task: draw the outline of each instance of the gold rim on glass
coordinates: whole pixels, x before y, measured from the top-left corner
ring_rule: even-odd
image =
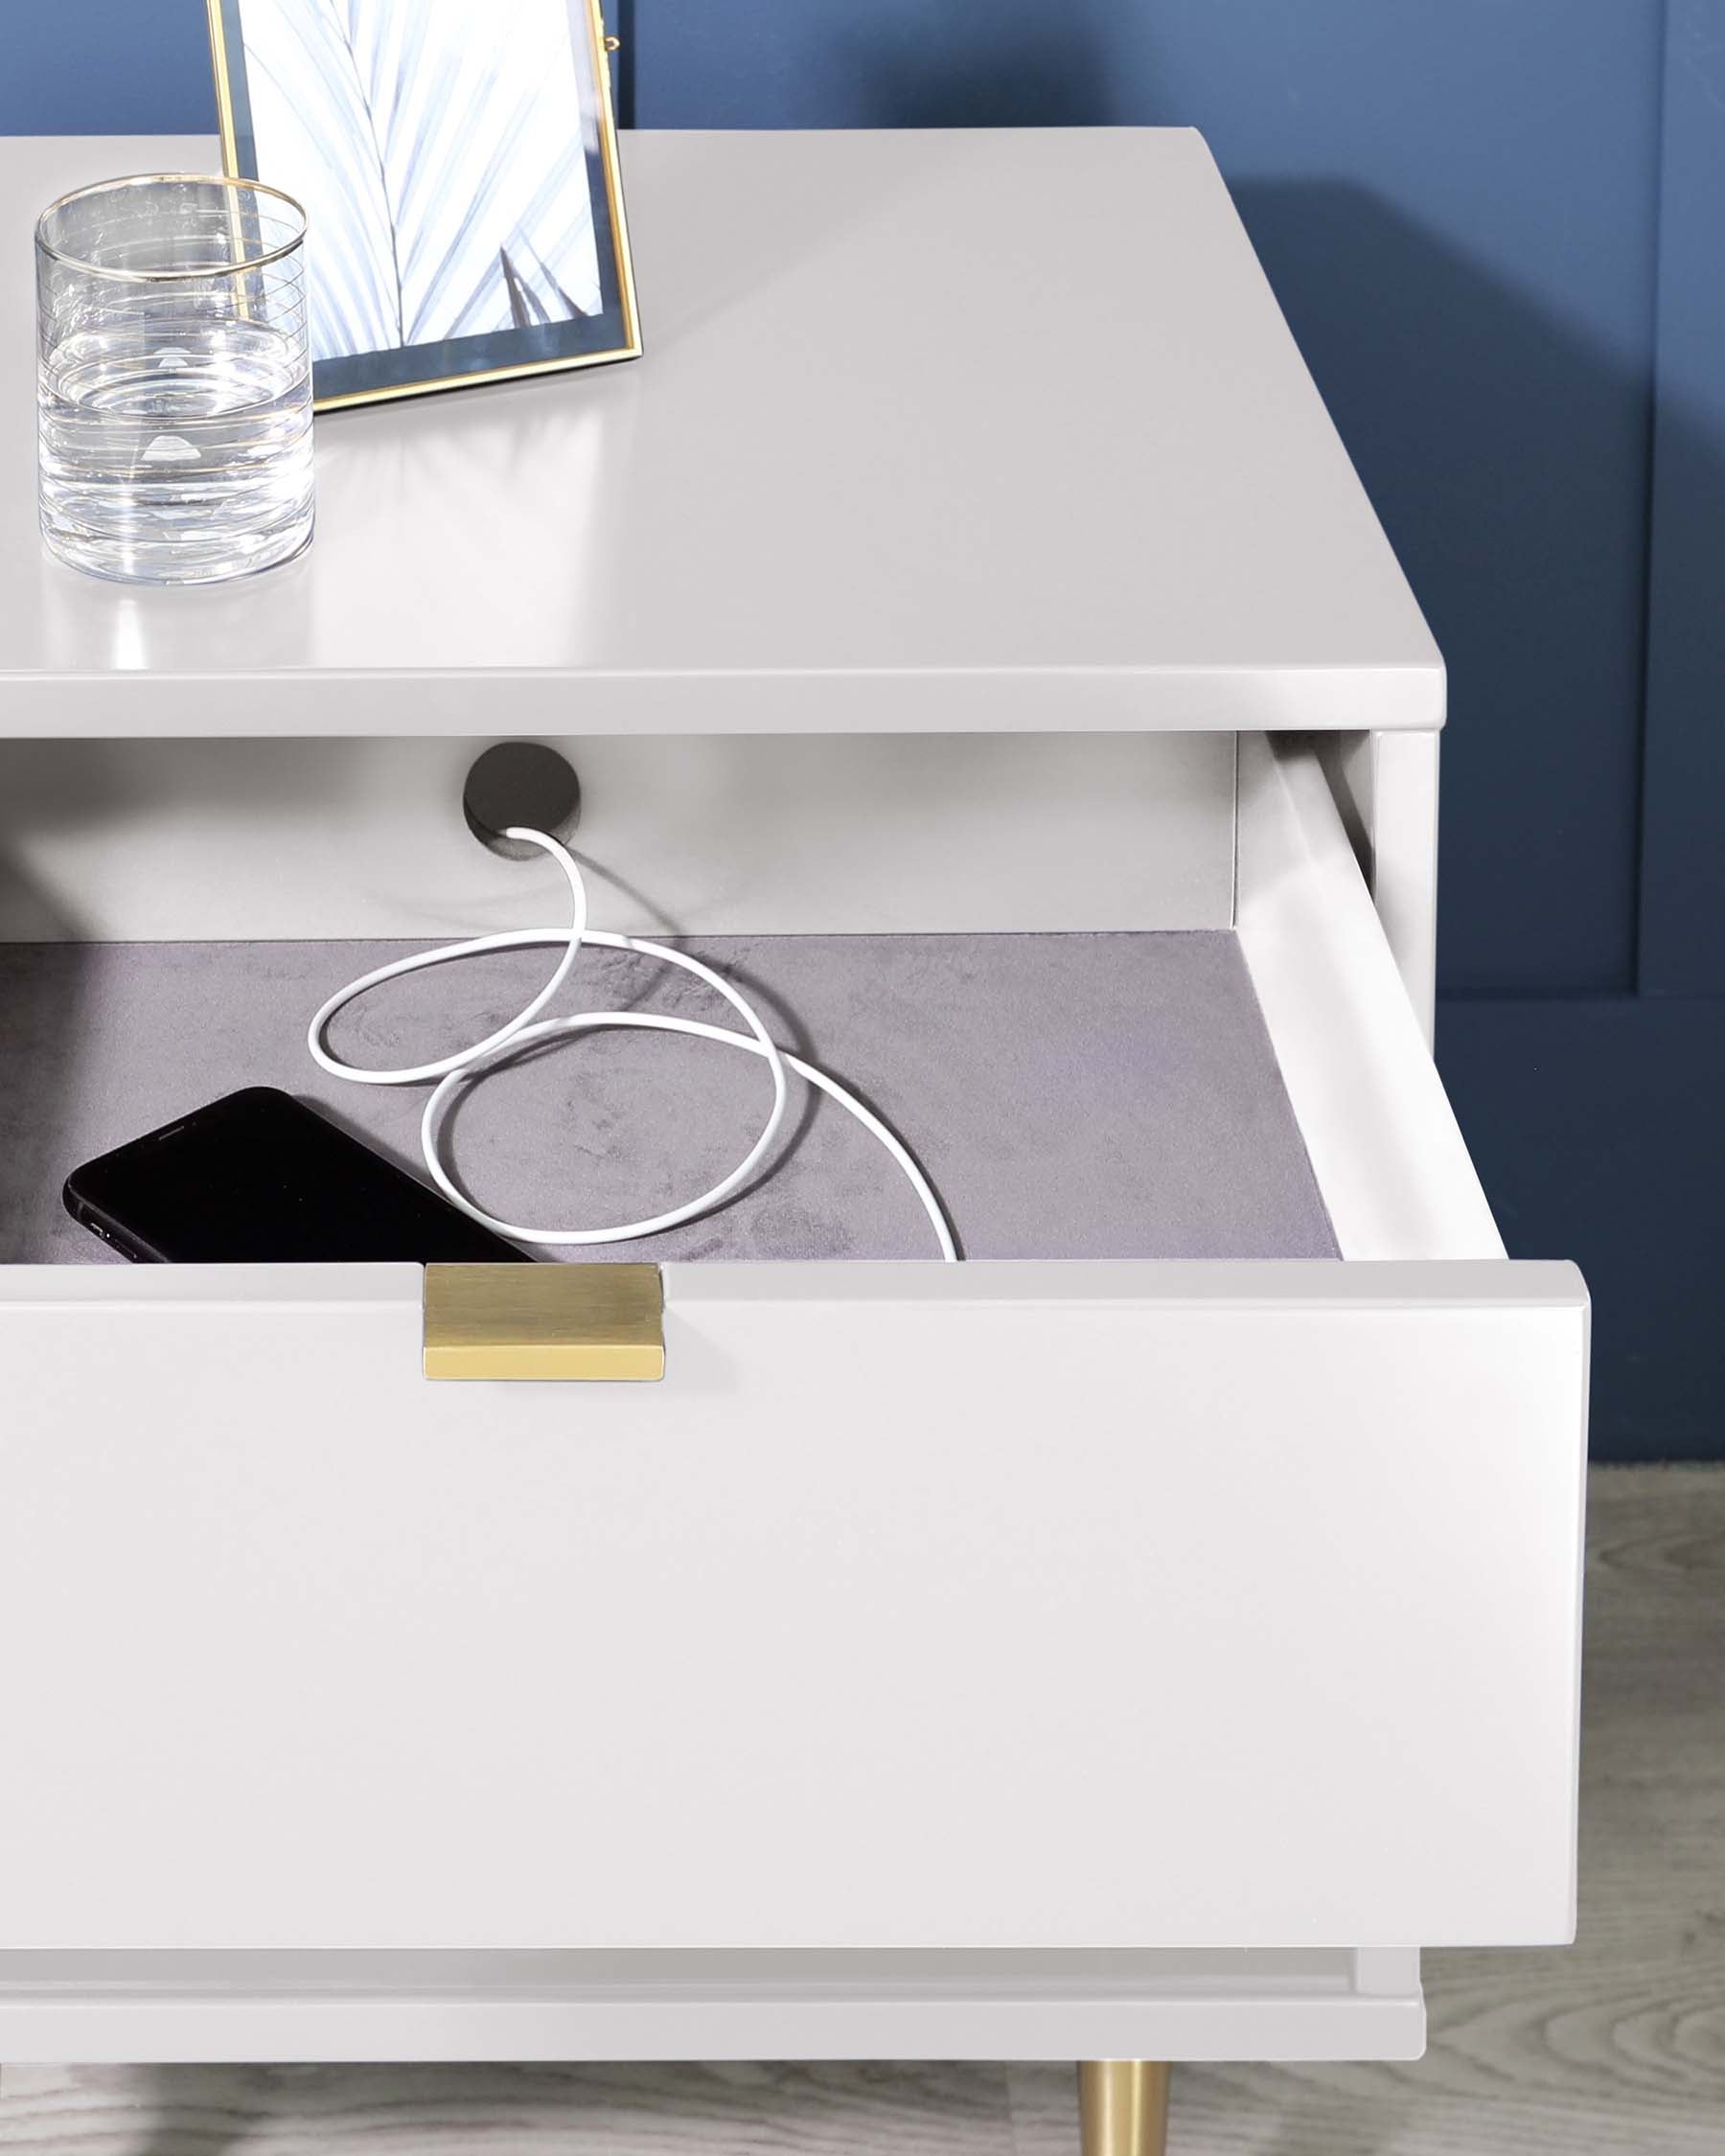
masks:
[[[47,205],[36,219],[35,245],[52,261],[81,273],[121,282],[144,284],[203,281],[246,274],[284,259],[304,242],[308,220],[303,204],[283,190],[254,179],[209,173],[157,172],[121,177],[74,189]],[[261,253],[231,264],[151,270],[128,270],[92,263],[60,250],[44,236],[48,220],[73,202],[118,190],[175,183],[191,183],[253,193],[286,206],[298,218],[300,230],[287,241]]]

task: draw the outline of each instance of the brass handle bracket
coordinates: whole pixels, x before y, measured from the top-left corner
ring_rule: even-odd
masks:
[[[432,1380],[655,1381],[664,1377],[663,1290],[660,1267],[645,1263],[427,1264],[424,1283],[424,1375]]]

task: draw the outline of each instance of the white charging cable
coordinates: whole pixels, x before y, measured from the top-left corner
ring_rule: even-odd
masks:
[[[358,1084],[391,1086],[436,1082],[422,1114],[420,1137],[426,1169],[447,1197],[466,1214],[507,1238],[535,1245],[582,1246],[626,1241],[652,1235],[712,1211],[748,1181],[781,1128],[788,1102],[787,1069],[839,1103],[883,1145],[909,1182],[934,1231],[944,1260],[957,1262],[955,1243],[935,1193],[906,1146],[886,1123],[831,1076],[775,1044],[756,1010],[737,988],[690,954],[651,941],[589,928],[586,888],[576,860],[556,838],[527,827],[510,827],[502,836],[540,848],[560,865],[569,884],[573,908],[569,928],[505,931],[449,944],[393,961],[352,980],[325,1001],[310,1022],[306,1043],[314,1061],[331,1075]],[[682,1034],[748,1051],[767,1062],[772,1084],[772,1103],[760,1134],[741,1161],[707,1191],[652,1218],[603,1227],[538,1228],[502,1221],[484,1210],[459,1188],[440,1156],[443,1116],[453,1091],[541,1039],[622,1026]],[[481,1041],[429,1063],[397,1069],[373,1069],[346,1063],[329,1050],[324,1039],[333,1018],[353,999],[378,985],[454,959],[505,950],[563,944],[564,952],[546,984],[513,1019]],[[564,983],[586,945],[627,951],[677,967],[704,982],[732,1005],[746,1022],[747,1032],[665,1015],[629,1011],[592,1011],[533,1022]]]

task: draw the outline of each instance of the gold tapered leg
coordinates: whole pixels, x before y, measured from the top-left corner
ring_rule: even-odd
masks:
[[[1164,2062],[1108,2060],[1081,2062],[1078,2069],[1083,2156],[1164,2156],[1167,2131],[1169,2069]]]

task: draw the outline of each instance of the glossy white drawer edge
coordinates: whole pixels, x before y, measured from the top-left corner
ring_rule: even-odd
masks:
[[[1437,886],[1441,735],[1438,732],[1393,734],[1377,732],[1318,736],[1319,751],[1378,914],[1428,1045],[1435,1039],[1436,1008]]]
[[[0,1810],[0,1944],[10,1947],[1259,1947],[1546,1942],[1571,1932],[1587,1311],[1572,1267],[1468,1263],[668,1265],[666,1380],[660,1386],[433,1386],[422,1381],[416,1269],[27,1271],[0,1276],[0,1639],[13,1743]]]
[[[1502,1259],[1505,1248],[1437,1071],[1424,1032],[1362,876],[1314,742],[1243,735],[1239,743],[1236,928],[1278,1066],[1344,1259]]]
[[[1051,1956],[1029,1953],[633,1955],[0,1955],[0,2060],[26,2062],[433,2059],[1013,2058],[1142,2056],[1183,2060],[1413,2059],[1424,2049],[1424,2014],[1417,1952],[1368,1955],[1333,1950],[1300,1953]]]

